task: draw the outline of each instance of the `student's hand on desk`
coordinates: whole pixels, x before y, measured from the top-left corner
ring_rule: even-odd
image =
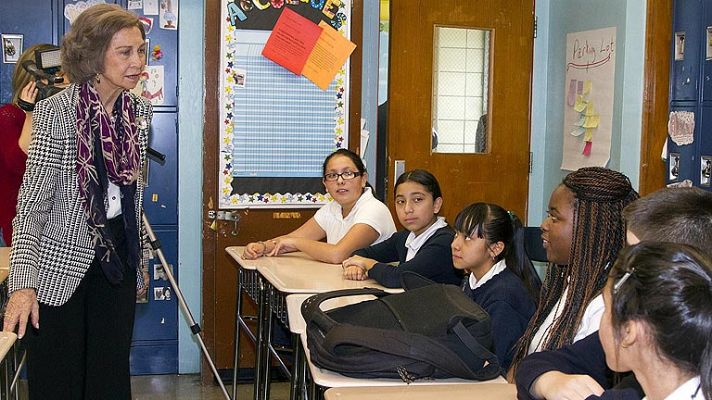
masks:
[[[550,371],[541,375],[535,380],[530,389],[530,393],[535,397],[550,400],[583,400],[592,395],[600,396],[604,390],[593,378],[587,375],[571,375],[556,371]]]
[[[29,318],[34,328],[39,330],[39,306],[37,300],[35,288],[25,288],[13,292],[7,304],[4,319],[3,331],[8,332],[14,332],[15,328],[18,327],[18,339],[24,337],[28,319]]]
[[[299,238],[287,237],[283,237],[272,240],[274,246],[271,251],[266,255],[271,256],[276,256],[290,252],[299,251],[299,249],[296,244]]]
[[[362,267],[354,265],[344,267],[344,271],[343,274],[346,279],[360,281],[368,279],[368,275],[366,270]]]
[[[248,243],[245,248],[242,255],[242,259],[252,260],[258,258],[262,256],[266,253],[266,243],[259,241],[261,242],[256,242]]]

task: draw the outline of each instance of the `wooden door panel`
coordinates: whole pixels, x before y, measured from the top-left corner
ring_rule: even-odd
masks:
[[[443,215],[452,221],[458,211],[471,202],[480,201],[495,202],[515,212],[525,221],[528,190],[529,156],[530,94],[533,44],[533,1],[488,0],[468,2],[446,0],[438,2],[420,1],[391,1],[388,143],[389,182],[394,182],[394,160],[406,160],[406,169],[423,168],[430,170],[440,181],[444,198]],[[491,29],[490,49],[489,128],[491,132],[489,152],[484,154],[453,154],[431,153],[434,26]],[[388,190],[389,205],[393,199],[392,186]]]

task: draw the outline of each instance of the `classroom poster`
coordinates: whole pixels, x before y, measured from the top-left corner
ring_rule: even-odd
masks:
[[[564,102],[563,155],[561,169],[573,171],[582,167],[593,166],[605,167],[610,158],[614,88],[616,41],[616,28],[612,27],[588,31],[567,34]]]
[[[321,181],[323,159],[333,151],[346,145],[348,120],[348,61],[342,65],[324,91],[304,76],[295,74],[261,54],[276,23],[284,10],[295,12],[317,26],[322,21],[345,37],[349,36],[350,3],[345,0],[324,0],[308,2],[289,0],[282,2],[223,0],[221,59],[222,65],[220,103],[221,114],[219,188],[219,207],[223,209],[255,207],[317,207],[330,200]]]

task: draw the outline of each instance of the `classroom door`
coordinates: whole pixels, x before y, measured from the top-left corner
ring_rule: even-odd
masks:
[[[534,16],[534,2],[530,0],[480,0],[476,1],[443,0],[439,1],[390,1],[390,49],[387,159],[389,184],[387,190],[388,204],[392,206],[396,164],[400,159],[405,165],[398,172],[420,167],[430,171],[439,179],[444,195],[444,214],[452,224],[458,211],[468,204],[477,201],[494,202],[514,212],[526,222],[529,170],[530,106]],[[478,89],[472,83],[485,82]]]

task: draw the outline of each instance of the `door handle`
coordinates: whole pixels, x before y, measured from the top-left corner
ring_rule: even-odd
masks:
[[[233,236],[237,236],[239,232],[239,223],[242,218],[239,211],[235,210],[231,211],[223,210],[209,210],[207,214],[208,219],[212,220],[211,229],[217,230],[217,221],[233,221],[233,230],[229,233]]]

